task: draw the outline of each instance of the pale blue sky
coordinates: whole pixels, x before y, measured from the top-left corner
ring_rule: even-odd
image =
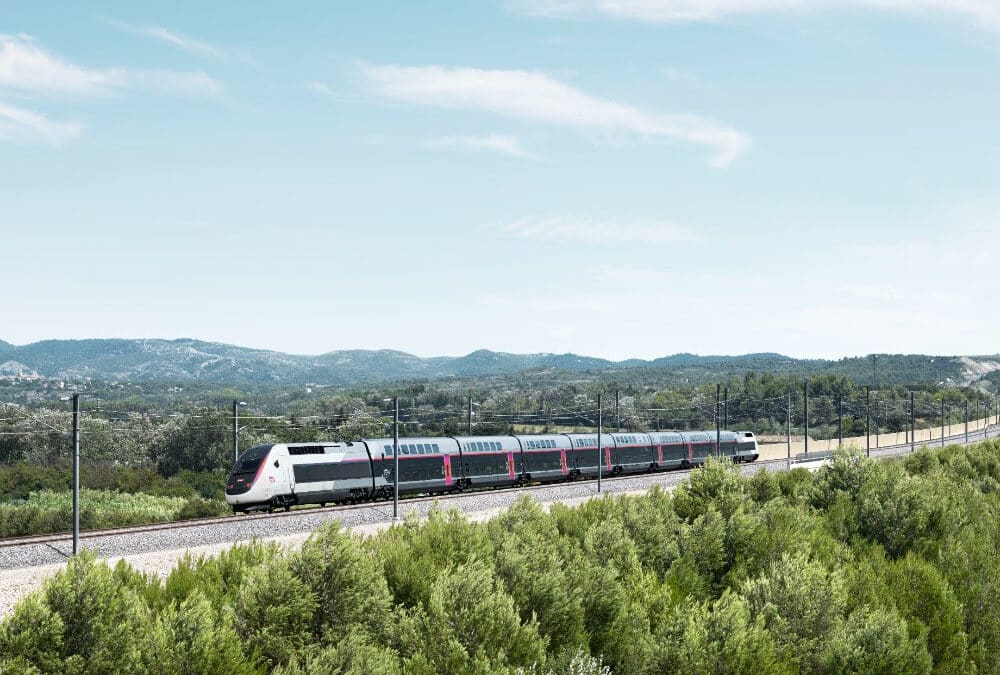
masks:
[[[1000,1],[942,0],[559,0],[326,3],[12,3],[0,1],[0,336],[16,345],[51,337],[191,337],[301,353],[350,348],[396,348],[422,355],[462,354],[480,348],[519,352],[575,352],[611,358],[652,357],[678,352],[721,353],[776,351],[796,356],[838,356],[876,352],[996,353],[1000,324],[995,239],[1000,221]]]

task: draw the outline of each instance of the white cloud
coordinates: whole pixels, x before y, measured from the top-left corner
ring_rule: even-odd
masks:
[[[134,24],[106,17],[105,22],[121,30],[138,35],[148,37],[173,46],[195,56],[212,58],[228,62],[237,61],[245,61],[246,58],[230,50],[219,47],[204,41],[184,36],[158,25],[146,24]]]
[[[591,244],[620,243],[640,243],[656,245],[693,242],[698,240],[697,234],[688,229],[668,222],[622,221],[612,219],[600,221],[586,218],[567,218],[559,215],[539,218],[527,218],[511,222],[496,228],[499,233],[516,238],[560,242],[573,242]]]
[[[159,91],[171,94],[212,97],[221,95],[223,91],[222,85],[216,80],[203,72],[193,71],[192,72],[163,70],[140,70],[138,71],[129,71],[127,80],[130,85]]]
[[[73,97],[95,97],[111,95],[127,89],[142,89],[173,94],[201,96],[218,96],[222,91],[221,85],[205,73],[188,71],[131,69],[118,67],[99,69],[91,69],[76,65],[44,49],[31,36],[0,34],[0,92],[11,91],[20,96]],[[59,144],[78,136],[85,126],[80,121],[53,121],[41,113],[0,103],[0,141],[42,141]]]
[[[427,147],[450,150],[472,152],[492,152],[516,158],[534,160],[541,158],[524,148],[517,137],[495,134],[485,136],[454,136],[431,139],[423,143]]]
[[[78,95],[90,96],[109,93],[124,84],[127,78],[125,72],[120,69],[90,70],[67,62],[61,58],[41,48],[30,36],[22,35],[13,36],[0,34],[0,87],[45,94]]]
[[[41,140],[56,145],[60,144],[78,135],[82,130],[84,125],[78,121],[62,122],[52,121],[43,115],[27,110],[4,104],[0,101],[0,139],[12,141],[32,140]]]
[[[327,96],[335,96],[336,92],[328,85],[324,83],[316,81],[310,81],[305,83],[305,87],[310,91]]]
[[[666,138],[710,147],[714,153],[709,162],[714,167],[726,167],[746,150],[751,140],[743,133],[702,117],[686,114],[659,114],[589,95],[539,72],[518,70],[493,70],[431,66],[419,67],[361,64],[362,73],[376,92],[389,98],[413,103],[460,109],[482,110],[527,121],[575,127],[581,130],[632,134],[647,138]]]
[[[0,88],[51,96],[98,96],[111,94],[126,88],[144,88],[171,93],[218,96],[222,89],[221,84],[206,74],[198,71],[144,70],[122,68],[90,69],[73,64],[39,46],[32,37],[24,35],[0,35]]]
[[[904,12],[921,12],[932,11],[963,16],[977,24],[996,30],[1000,29],[1000,4],[994,0],[515,0],[511,6],[530,14],[555,17],[578,17],[601,16],[650,22],[714,21],[725,16],[780,11],[794,11],[801,12],[821,10],[854,9],[867,9]]]

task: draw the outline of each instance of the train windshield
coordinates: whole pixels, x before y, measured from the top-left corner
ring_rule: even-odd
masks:
[[[234,475],[247,474],[255,474],[260,465],[271,449],[274,445],[268,444],[253,447],[242,455],[241,455],[232,472]]]

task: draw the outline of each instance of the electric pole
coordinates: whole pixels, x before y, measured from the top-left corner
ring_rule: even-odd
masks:
[[[946,406],[944,398],[942,398],[941,407],[941,447],[945,447],[945,430],[946,410]]]
[[[875,408],[876,442],[876,449],[880,448],[880,441],[881,403],[876,396]]]
[[[791,450],[791,442],[790,438],[791,436],[790,432],[791,428],[791,395],[790,390],[786,392],[787,399],[786,412],[786,436],[787,454],[788,466],[790,470]]]
[[[598,394],[597,400],[598,410],[598,431],[597,435],[598,467],[598,482],[597,489],[599,493],[602,491],[603,456],[602,439],[602,426],[603,422],[602,417],[602,394]]]
[[[866,456],[870,457],[870,435],[871,417],[871,387],[866,387]]]
[[[615,393],[615,404],[616,426],[616,431],[619,432],[621,431],[620,418],[619,392],[616,388]]]
[[[472,436],[472,417],[473,413],[472,408],[472,398],[471,394],[468,398],[467,423],[467,435]]]
[[[843,394],[840,392],[838,399],[838,446],[842,448],[843,446]]]
[[[728,387],[725,387],[724,392],[724,401],[723,405],[724,409],[724,426],[727,430],[729,429],[728,406]]]
[[[80,512],[80,487],[79,483],[80,469],[80,393],[72,394],[72,419],[73,463],[72,469],[73,495],[72,503],[73,513],[73,529],[72,552],[74,556],[79,552]]]
[[[232,435],[234,458],[234,467],[239,458],[238,445],[238,434],[239,430],[238,421],[238,411],[239,407],[248,405],[244,401],[233,400],[233,424]]]
[[[721,421],[721,385],[717,385],[717,396],[715,414],[716,430],[717,434],[716,441],[716,456],[717,458],[721,457],[721,427],[720,429]]]
[[[910,394],[910,435],[911,453],[915,451],[915,418],[914,397],[914,393],[911,389]]]
[[[399,408],[398,397],[393,397],[394,416],[393,435],[393,518],[394,522],[399,519],[398,507],[399,493]]]
[[[805,454],[808,454],[809,444],[809,400],[808,379],[806,379],[803,386],[804,398],[804,450]]]

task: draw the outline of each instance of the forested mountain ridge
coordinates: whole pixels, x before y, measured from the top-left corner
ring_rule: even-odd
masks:
[[[797,359],[770,352],[735,356],[676,354],[653,360],[631,359],[619,362],[573,354],[514,354],[481,350],[459,357],[421,357],[395,350],[342,350],[315,356],[290,354],[190,339],[90,339],[86,340],[46,340],[18,347],[0,340],[0,363],[12,361],[48,378],[219,383],[228,385],[320,383],[342,385],[401,380],[530,374],[616,374],[623,378],[655,374],[664,379],[689,384],[712,382],[751,371],[806,376],[824,374],[846,376],[858,382],[965,385],[997,381],[1000,357],[967,356],[881,355],[834,360]]]

